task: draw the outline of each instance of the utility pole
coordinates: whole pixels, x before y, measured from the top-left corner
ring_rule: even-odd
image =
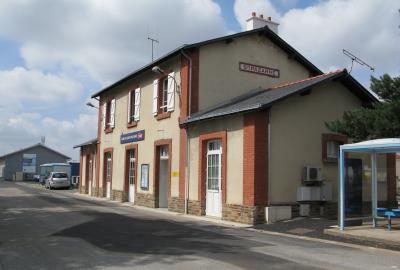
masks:
[[[159,43],[159,41],[150,37],[148,37],[148,40],[151,40],[152,46],[152,59],[151,57],[153,63],[154,59],[154,42]]]

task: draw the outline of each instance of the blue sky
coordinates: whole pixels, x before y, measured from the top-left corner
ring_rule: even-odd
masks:
[[[385,74],[398,75],[400,66],[399,51],[400,35],[398,26],[400,22],[397,10],[400,6],[396,0],[377,1],[373,0],[327,0],[323,1],[281,0],[220,0],[184,1],[180,0],[162,1],[125,1],[121,0],[107,1],[85,0],[79,1],[57,0],[38,0],[24,1],[2,0],[0,4],[0,93],[4,98],[0,100],[0,154],[39,142],[41,136],[46,136],[47,144],[77,159],[78,153],[72,146],[95,136],[97,125],[96,110],[85,105],[90,99],[90,95],[148,62],[150,58],[150,45],[147,39],[149,33],[161,41],[156,48],[156,57],[181,45],[244,30],[244,23],[252,11],[269,16],[279,23],[279,35],[306,57],[325,72],[350,66],[350,60],[343,56],[342,49],[348,49],[377,69],[374,73],[363,67],[355,66],[352,75],[368,88],[370,75],[378,76]]]

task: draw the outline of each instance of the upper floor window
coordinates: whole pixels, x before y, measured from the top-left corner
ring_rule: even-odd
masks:
[[[323,162],[337,162],[339,155],[339,151],[340,145],[347,143],[347,138],[345,135],[337,134],[322,134],[322,158]]]
[[[116,102],[115,99],[109,99],[103,106],[103,129],[107,132],[111,132],[112,130],[115,126],[115,106]]]
[[[141,89],[139,88],[134,89],[136,90],[132,90],[129,92],[128,99],[128,126],[131,125],[131,126],[135,124],[140,118],[140,105]]]
[[[158,117],[162,116],[160,119],[164,118],[164,115],[168,117],[170,112],[174,111],[175,101],[175,89],[174,72],[167,74],[169,75],[153,81],[153,115]]]

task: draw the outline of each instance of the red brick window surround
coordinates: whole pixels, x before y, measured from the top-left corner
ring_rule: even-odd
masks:
[[[207,149],[207,142],[213,140],[221,140],[222,151],[221,164],[221,190],[222,204],[226,204],[226,183],[227,161],[227,131],[216,132],[203,134],[199,135],[199,151],[198,184],[198,198],[201,203],[206,203],[206,169],[207,163],[206,159]]]
[[[115,126],[115,106],[116,102],[115,98],[108,98],[106,102],[103,106],[103,128],[106,134],[112,132]]]
[[[170,72],[168,75],[164,74],[155,80],[154,79],[153,100],[153,114],[158,121],[163,119],[170,118],[175,105],[175,87],[174,72]]]
[[[129,91],[128,98],[128,120],[127,127],[133,127],[137,125],[137,123],[134,119],[135,105],[135,90],[133,89]]]
[[[141,90],[138,86],[136,89],[133,89],[128,92],[128,96],[127,121],[127,128],[135,127],[140,118],[140,104]]]
[[[339,150],[340,145],[345,144],[348,142],[347,136],[340,134],[322,134],[321,142],[322,146],[322,161],[328,163],[336,163],[338,162]]]

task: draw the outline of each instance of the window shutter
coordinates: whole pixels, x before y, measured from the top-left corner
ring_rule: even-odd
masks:
[[[103,105],[102,110],[103,108],[103,119],[102,117],[103,123],[103,129],[105,129],[107,124],[106,122],[107,108],[107,103],[106,101]]]
[[[115,127],[115,110],[116,102],[115,104],[116,100],[114,99],[111,100],[110,117],[110,127],[113,128]]]
[[[167,102],[167,111],[174,111],[175,97],[175,82],[173,78],[174,78],[174,72],[170,72],[168,76],[168,83]]]
[[[127,118],[128,124],[131,120],[131,91],[129,91],[128,96],[128,107],[127,111],[128,109],[128,114]]]
[[[137,121],[140,119],[140,104],[141,90],[140,88],[136,88],[135,91],[135,102],[134,106],[135,104],[134,111],[135,109],[134,114],[134,120]]]
[[[157,115],[158,109],[158,80],[154,80],[153,83],[153,115]]]

